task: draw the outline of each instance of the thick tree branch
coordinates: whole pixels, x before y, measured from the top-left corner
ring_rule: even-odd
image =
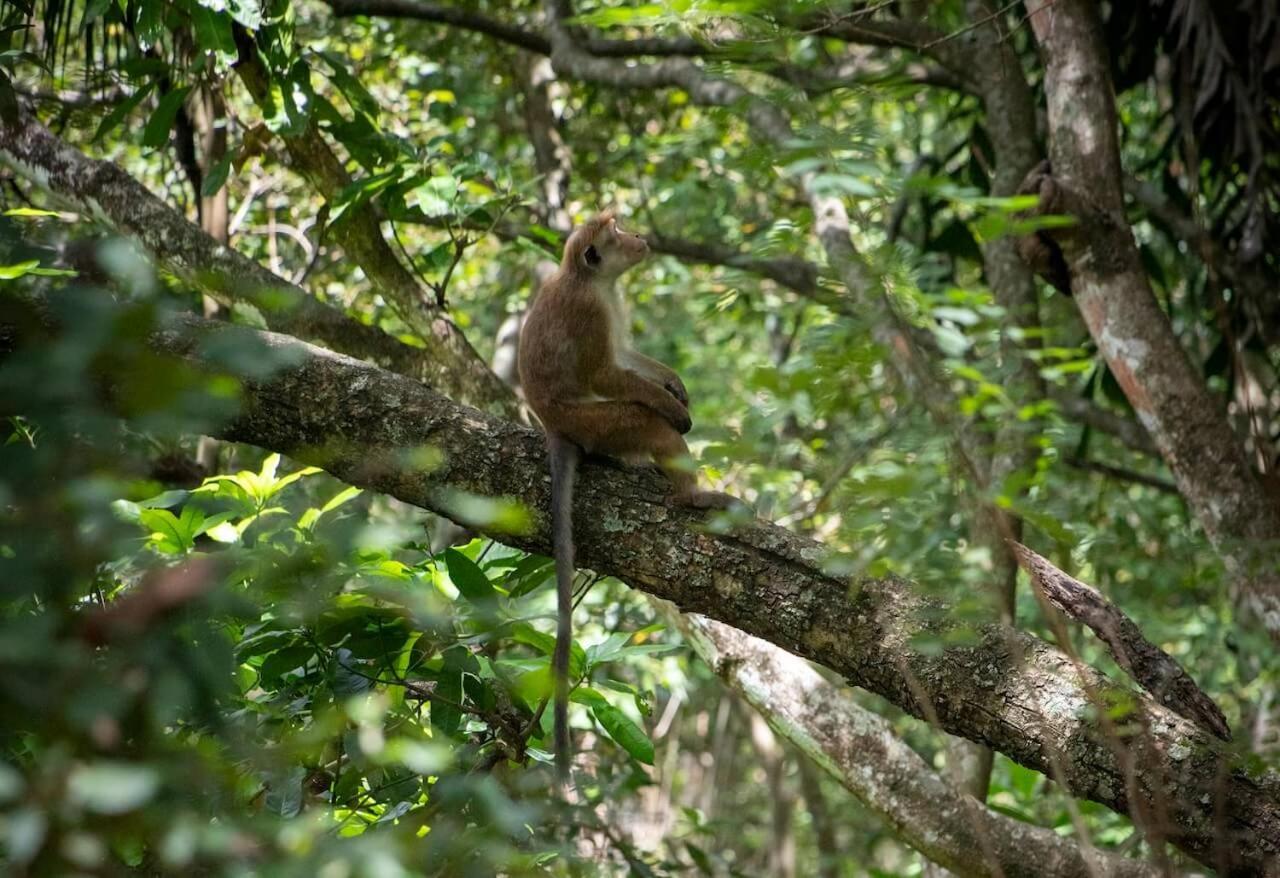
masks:
[[[966,90],[965,78],[945,66],[929,65],[916,61],[868,57],[865,52],[826,67],[815,68],[775,61],[763,55],[753,55],[749,46],[731,43],[720,47],[688,36],[616,39],[585,35],[579,41],[580,47],[592,55],[609,58],[722,56],[750,63],[768,74],[811,93],[821,93],[856,85],[906,82],[958,91]],[[541,30],[512,24],[476,11],[424,0],[326,0],[337,17],[370,16],[406,19],[447,25],[481,34],[517,48],[544,55],[552,53],[552,40]],[[863,29],[863,39],[851,40],[871,46],[894,48],[917,48],[914,44],[893,41],[894,34],[904,41],[906,34],[925,35],[934,33],[924,28],[909,29],[900,34],[894,23],[876,23]],[[825,20],[800,24],[801,32],[827,33],[831,27],[839,32],[828,34],[850,40],[853,25],[837,26]],[[954,60],[959,53],[940,53]],[[956,68],[963,71],[965,65],[957,63]]]
[[[277,276],[264,267],[221,244],[188,221],[117,166],[108,162],[91,159],[61,141],[25,112],[16,127],[0,125],[0,159],[21,176],[40,187],[61,204],[133,238],[175,274],[228,307],[238,301],[256,306],[270,327],[376,363],[384,367],[425,382],[450,395],[496,411],[514,411],[514,396],[495,380],[485,380],[444,346],[413,347],[402,343],[376,328],[359,323]]]
[[[784,63],[765,64],[761,68],[764,72],[814,95],[856,86],[898,85],[908,83],[954,91],[969,91],[969,86],[953,73],[941,66],[926,64],[915,59],[898,60],[867,54],[867,48],[854,47],[857,51],[826,66],[814,66]]]
[[[906,843],[960,877],[999,876],[1006,878],[1052,875],[1061,878],[1107,876],[1153,876],[1159,873],[1151,865],[1092,850],[1056,833],[989,810],[932,769],[880,716],[857,705],[848,692],[830,683],[803,660],[771,644],[704,616],[682,616],[681,628],[700,657],[763,715],[774,729],[835,778]]]
[[[1042,206],[1051,212],[1069,211],[1082,220],[1067,233],[1056,236],[1070,269],[1074,299],[1091,334],[1142,423],[1147,427],[1184,496],[1237,582],[1237,598],[1247,618],[1254,618],[1280,644],[1280,573],[1275,564],[1275,551],[1280,542],[1280,505],[1268,496],[1222,410],[1181,348],[1168,319],[1153,294],[1125,215],[1116,115],[1109,63],[1097,7],[1091,0],[1033,0],[1027,4],[1032,26],[1046,63],[1046,91],[1051,142],[1052,176],[1038,180]]]
[[[973,49],[992,50],[991,46],[979,46],[975,35],[970,33],[952,38],[921,22],[908,19],[871,19],[854,15],[846,15],[814,23],[808,29],[826,36],[858,44],[908,50],[934,59],[967,87],[973,87],[976,83],[973,66],[977,53]]]
[[[325,0],[338,17],[369,16],[409,19],[442,24],[483,34],[504,43],[544,55],[550,55],[552,42],[540,31],[513,25],[481,13],[452,5],[415,0]],[[716,48],[689,37],[616,39],[589,37],[586,41],[592,54],[617,58],[640,56],[695,56],[716,53]]]
[[[775,257],[761,257],[725,245],[672,238],[656,230],[646,236],[654,252],[667,254],[686,262],[729,267],[765,277],[804,296],[812,296],[817,292],[818,267],[805,259],[785,256]]]
[[[1154,702],[1075,664],[1042,640],[995,625],[978,628],[973,646],[936,649],[916,644],[946,644],[957,623],[944,607],[901,578],[863,579],[851,583],[824,573],[825,548],[767,523],[720,536],[708,532],[698,514],[668,506],[666,481],[657,473],[586,465],[576,499],[579,549],[583,564],[693,612],[704,613],[819,663],[920,717],[927,712],[946,730],[989,745],[1023,764],[1054,776],[1072,793],[1127,813],[1131,794],[1165,803],[1169,840],[1208,864],[1235,861],[1256,870],[1280,854],[1280,776],[1245,774],[1209,735]],[[193,317],[153,337],[153,346],[203,369],[211,332],[226,333],[217,349],[236,343],[264,345],[296,363],[269,380],[246,379],[242,414],[214,433],[221,438],[260,445],[326,468],[337,477],[456,519],[513,546],[545,553],[550,550],[545,511],[550,496],[542,440],[535,432],[453,403],[420,383],[276,334],[218,325]],[[1109,740],[1091,717],[1091,693],[1132,700],[1148,722],[1142,742]],[[476,521],[474,496],[510,499],[537,513],[528,531],[512,535],[489,520]],[[1133,776],[1127,778],[1116,751],[1138,746]],[[440,461],[424,469],[422,459]]]

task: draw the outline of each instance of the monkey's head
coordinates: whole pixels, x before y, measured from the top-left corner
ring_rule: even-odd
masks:
[[[649,247],[642,237],[622,231],[618,226],[612,209],[603,211],[597,216],[574,231],[567,242],[562,267],[582,274],[611,280],[642,260],[648,255]]]

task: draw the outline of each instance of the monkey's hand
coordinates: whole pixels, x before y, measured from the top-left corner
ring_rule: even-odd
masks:
[[[688,409],[663,383],[651,380],[635,371],[615,367],[600,370],[590,388],[596,394],[607,399],[638,402],[653,410],[669,422],[681,435],[691,430],[692,424]]]
[[[666,390],[677,400],[687,408],[689,405],[689,399],[687,389],[677,374],[673,373],[666,380],[663,385]]]
[[[664,407],[660,412],[672,425],[676,431],[682,435],[686,434],[692,429],[692,419],[685,404],[677,400],[674,406]]]

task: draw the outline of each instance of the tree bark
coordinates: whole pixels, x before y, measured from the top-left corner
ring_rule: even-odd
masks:
[[[255,305],[269,327],[372,362],[425,382],[454,397],[496,412],[515,413],[515,398],[477,357],[472,365],[456,350],[440,345],[413,347],[341,313],[204,233],[117,166],[109,162],[91,159],[63,142],[24,111],[16,127],[0,123],[0,161],[71,209],[109,225],[135,240],[175,274],[229,307],[238,301]]]
[[[1280,506],[1267,494],[1222,410],[1185,354],[1152,291],[1124,211],[1124,189],[1117,135],[1118,128],[1110,70],[1098,11],[1093,0],[1031,0],[1027,4],[1032,27],[1045,61],[1052,178],[1041,183],[1042,207],[1076,215],[1078,226],[1056,236],[1069,266],[1074,299],[1091,334],[1142,423],[1147,427],[1185,498],[1237,582],[1237,601],[1247,618],[1255,619],[1280,645],[1280,571],[1276,570],[1275,551],[1280,542]]]
[[[1014,878],[1052,875],[1061,878],[1097,878],[1101,876],[1155,876],[1159,872],[1148,864],[1089,849],[1048,829],[1031,825],[988,809],[933,771],[894,731],[885,719],[856,705],[847,693],[823,679],[807,662],[757,638],[703,616],[685,616],[684,632],[701,658],[731,687],[750,702],[778,733],[835,778],[906,843],[957,875]]]

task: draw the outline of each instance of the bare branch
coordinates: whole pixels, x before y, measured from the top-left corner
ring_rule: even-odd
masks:
[[[1118,664],[1161,703],[1225,741],[1231,741],[1231,732],[1220,709],[1197,685],[1176,660],[1147,640],[1133,621],[1095,589],[1066,574],[1043,557],[1019,543],[1013,543],[1012,547],[1019,563],[1052,604],[1069,617],[1087,626],[1105,643]]]
[[[805,661],[759,639],[703,616],[684,616],[679,626],[700,657],[731,687],[755,707],[773,728],[832,776],[906,843],[959,876],[1022,876],[1033,863],[1034,874],[1078,878],[1105,876],[1154,876],[1160,873],[1150,865],[1093,850],[1049,830],[992,811],[938,774],[898,736],[887,721],[856,703],[849,692],[829,682]]]
[[[730,267],[766,277],[785,287],[806,296],[812,296],[817,290],[818,267],[804,259],[792,257],[761,257],[723,245],[671,238],[655,230],[647,236],[653,250],[689,262]]]
[[[763,257],[726,245],[673,237],[655,229],[642,234],[649,243],[653,252],[669,255],[688,263],[724,266],[763,276],[802,295],[832,304],[832,297],[823,296],[818,286],[819,267],[806,259],[791,256]],[[508,222],[492,227],[492,233],[503,240],[527,239],[544,247],[548,242],[540,235],[532,235],[527,227]],[[399,221],[444,228],[456,219],[449,217],[428,217],[415,214]],[[461,225],[469,230],[485,231],[488,227],[465,221]],[[563,241],[568,234],[561,230],[553,230],[557,241]]]
[[[545,55],[550,53],[550,41],[541,33],[504,22],[474,11],[447,4],[426,2],[422,0],[326,0],[336,16],[340,17],[371,16],[411,19],[444,24],[476,32],[523,49]]]
[[[844,16],[812,26],[815,32],[851,43],[908,50],[926,57],[932,57],[961,82],[970,86],[974,85],[973,72],[974,55],[970,43],[963,40],[952,40],[945,34],[921,22],[908,19],[872,19]]]
[[[326,0],[338,17],[369,16],[410,19],[443,24],[483,34],[508,44],[543,55],[550,55],[551,41],[539,31],[510,24],[483,14],[451,5],[417,0]],[[639,56],[695,56],[715,53],[718,49],[690,37],[610,39],[596,37],[588,38],[586,42],[590,52],[600,56],[617,58]]]
[[[762,71],[812,94],[819,94],[853,86],[891,86],[909,83],[955,91],[969,91],[968,85],[946,68],[913,60],[896,60],[868,54],[863,51],[825,66],[776,63],[761,65]]]
[[[1066,459],[1067,464],[1082,471],[1095,472],[1113,479],[1120,481],[1143,485],[1165,493],[1180,496],[1176,485],[1166,480],[1139,472],[1111,465],[1098,461],[1075,456],[1071,456]]]

